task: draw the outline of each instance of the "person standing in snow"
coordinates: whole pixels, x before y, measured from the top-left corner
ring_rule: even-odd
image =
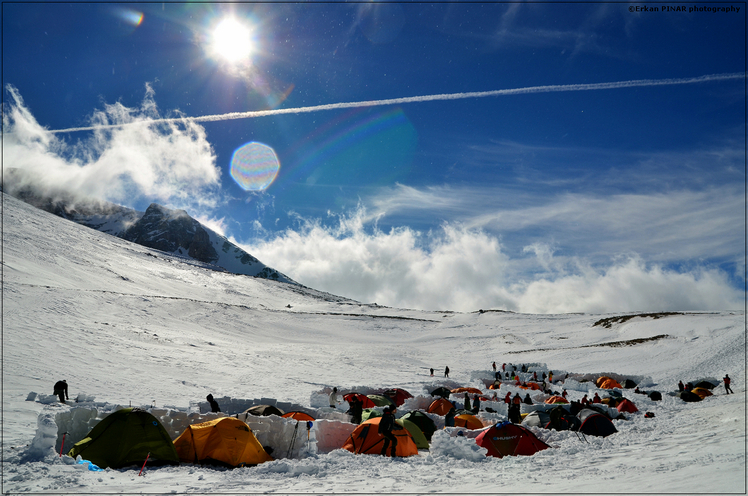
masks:
[[[496,363],[495,360],[492,364],[492,367],[495,374],[497,370],[497,368]]]
[[[473,405],[472,412],[475,414],[479,413],[480,409],[481,401],[479,396],[475,395],[473,399]]]
[[[472,409],[471,402],[467,392],[464,395],[464,410],[469,411]]]
[[[206,398],[206,399],[210,405],[211,409],[211,412],[215,413],[219,413],[221,412],[220,408],[218,404],[214,399],[213,395],[212,394],[208,394]]]
[[[506,404],[510,404],[511,402],[511,393],[509,392],[507,392],[505,398],[504,397],[504,401]]]
[[[449,367],[447,366],[445,367],[444,376],[445,378],[449,378]]]
[[[456,410],[453,406],[445,416],[445,427],[454,427],[455,425],[455,418]]]
[[[523,402],[528,405],[532,405],[533,404],[531,399],[529,393],[527,393],[525,398],[524,398]]]
[[[59,397],[61,403],[65,403],[65,399],[69,399],[68,394],[68,386],[66,380],[62,380],[55,383],[53,390],[53,394]]]
[[[728,374],[727,373],[723,379],[726,394],[734,393],[733,392],[730,386],[731,382],[731,379],[730,379]]]
[[[681,379],[678,384],[679,392],[683,392],[685,388],[684,384],[683,383]]]
[[[384,438],[384,442],[383,447],[380,453],[381,455],[386,456],[387,448],[391,445],[390,457],[396,457],[397,438],[391,431],[402,429],[395,421],[394,413],[396,412],[396,408],[393,406],[389,406],[384,408],[384,413],[380,421],[378,431]]]
[[[329,406],[332,408],[336,408],[337,400],[338,402],[338,398],[337,391],[338,393],[337,387],[333,387],[333,389],[329,396]]]
[[[351,416],[351,422],[355,424],[360,424],[362,419],[363,405],[361,401],[357,396],[353,396],[353,397],[349,403],[350,404],[350,408],[348,412]]]
[[[593,405],[594,404],[598,404],[601,403],[601,399],[596,391],[592,400]]]
[[[430,368],[430,376],[433,377],[434,375],[434,369],[432,368]]]

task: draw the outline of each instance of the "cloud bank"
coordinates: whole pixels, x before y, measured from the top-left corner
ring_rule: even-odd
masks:
[[[407,228],[392,229],[388,232],[366,228],[367,212],[362,208],[353,215],[339,217],[337,226],[327,227],[318,221],[309,221],[301,229],[289,229],[266,241],[244,244],[244,248],[265,262],[280,268],[302,284],[369,303],[415,309],[473,311],[480,309],[499,309],[530,313],[613,312],[742,309],[745,294],[733,286],[727,273],[716,267],[697,265],[681,271],[666,268],[665,264],[647,263],[635,253],[608,258],[606,263],[593,264],[581,257],[554,258],[554,246],[541,243],[526,245],[522,256],[509,256],[497,235],[453,223],[444,223],[439,230],[423,233]]]
[[[20,168],[51,193],[57,190],[74,191],[84,197],[92,197],[117,202],[143,197],[155,201],[167,202],[178,208],[213,205],[216,201],[216,192],[220,184],[220,170],[216,165],[216,157],[202,127],[192,122],[152,125],[153,121],[161,118],[155,103],[153,90],[146,84],[146,93],[140,108],[130,109],[119,103],[108,105],[92,114],[91,121],[98,128],[87,139],[71,145],[57,138],[37,122],[14,87],[6,86],[12,101],[5,108],[3,120],[3,168]]]

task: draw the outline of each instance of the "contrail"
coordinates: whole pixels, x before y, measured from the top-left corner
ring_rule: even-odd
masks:
[[[48,131],[52,133],[61,133],[110,129],[139,124],[176,123],[188,121],[197,122],[210,122],[252,118],[285,114],[294,114],[339,109],[379,106],[421,102],[450,100],[536,93],[544,93],[570,91],[584,91],[658,86],[691,84],[745,78],[745,73],[727,73],[688,78],[658,79],[648,79],[601,83],[538,86],[478,92],[468,92],[407,97],[368,101],[348,102],[291,108],[227,113],[194,117],[167,118],[129,123],[70,128]]]

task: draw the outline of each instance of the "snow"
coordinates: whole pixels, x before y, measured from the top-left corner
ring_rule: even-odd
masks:
[[[658,318],[636,317],[607,327],[592,325],[608,315],[533,315],[491,311],[466,313],[414,311],[360,303],[293,285],[220,272],[65,221],[3,194],[3,402],[2,489],[4,493],[328,493],[332,492],[387,493],[605,492],[626,493],[746,493],[745,320],[744,312],[685,313]],[[598,390],[589,381],[601,375],[634,380],[643,389],[663,392],[662,402],[623,389],[640,411],[614,422],[619,432],[605,439],[532,427],[534,434],[553,447],[531,456],[491,458],[473,440],[479,431],[443,427],[443,418],[430,414],[439,427],[429,449],[405,459],[353,454],[339,448],[355,426],[347,421],[344,401],[333,411],[326,402],[331,389],[368,393],[397,386],[415,395],[398,410],[398,416],[431,403],[429,392],[440,385],[476,387],[498,400],[484,402],[479,417],[486,427],[506,419],[505,393],[527,392],[505,382],[497,392],[486,388],[492,381],[491,361],[530,365],[530,372],[554,371],[554,392],[566,389],[571,400]],[[240,414],[249,406],[266,403],[311,412],[319,419],[308,432],[305,424],[277,417],[247,418],[261,443],[272,448],[276,460],[256,466],[229,470],[186,464],[176,467],[147,467],[141,478],[136,468],[95,470],[84,462],[58,455],[65,431],[65,452],[108,412],[131,405],[150,409],[175,438],[187,424],[213,418],[204,399],[211,392],[226,415]],[[687,403],[669,394],[678,382],[721,377],[731,375],[734,395],[725,395],[722,383],[701,403]],[[72,399],[64,406],[51,394],[53,383],[66,378]],[[546,407],[522,405],[523,413]],[[548,396],[532,390],[535,402]],[[448,364],[451,378],[440,377]]]

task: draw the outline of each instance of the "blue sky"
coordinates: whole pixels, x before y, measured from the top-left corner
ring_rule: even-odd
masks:
[[[494,308],[533,312],[742,309],[745,266],[746,79],[726,76],[688,84],[654,84],[665,80],[742,73],[746,70],[746,17],[743,4],[687,4],[700,12],[635,11],[664,4],[606,3],[363,3],[341,4],[3,3],[4,167],[28,167],[45,180],[142,210],[152,202],[181,208],[304,285],[365,301],[417,308],[467,310]],[[539,92],[278,114],[261,117],[57,133],[48,131],[111,124],[412,97],[534,87],[624,82],[643,79],[653,83],[608,89]],[[263,191],[245,191],[230,172],[233,151],[252,141],[273,149],[281,166],[275,180]],[[217,25],[230,16],[249,33],[228,46],[250,46],[234,60],[216,48]]]

